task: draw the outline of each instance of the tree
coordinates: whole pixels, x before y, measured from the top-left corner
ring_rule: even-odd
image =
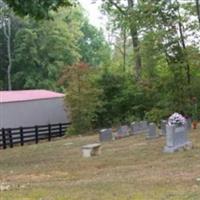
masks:
[[[96,111],[101,105],[101,101],[100,103],[99,96],[101,95],[101,91],[97,86],[95,82],[94,75],[94,69],[90,68],[87,64],[82,63],[78,63],[76,64],[71,66],[65,67],[67,68],[63,71],[63,75],[61,79],[61,82],[65,83],[67,81],[68,85],[66,89],[66,103],[67,107],[69,107],[72,123],[71,132],[75,134],[78,134],[83,133],[88,131],[92,128],[95,123],[96,119]]]
[[[0,10],[1,17],[0,20],[0,24],[3,30],[4,36],[6,40],[7,52],[8,63],[7,70],[7,74],[8,90],[12,90],[11,76],[12,64],[11,47],[11,13],[9,9],[7,7],[3,2],[0,2],[1,7]]]
[[[114,0],[105,0],[104,3],[103,8],[113,19],[114,22],[115,20],[114,26],[117,28],[122,27],[120,28],[126,27],[130,28],[129,29],[132,40],[132,44],[134,53],[134,61],[135,81],[139,81],[141,77],[142,67],[142,61],[140,51],[140,43],[138,35],[139,29],[138,22],[137,24],[139,12],[138,14],[137,9],[136,1],[134,0],[127,0],[127,3],[120,3],[120,1]]]
[[[82,62],[86,63],[93,67],[96,67],[102,65],[106,62],[109,62],[111,55],[111,51],[109,46],[107,42],[104,37],[102,30],[98,30],[97,28],[90,24],[88,18],[82,16],[82,20],[83,22],[81,24],[80,31],[82,32],[82,36],[78,42],[79,50],[81,57]]]
[[[200,4],[199,0],[195,0],[196,6],[196,10],[199,23],[200,26]]]
[[[128,53],[130,52],[130,48],[129,48],[131,45],[127,28],[125,27],[124,27],[119,30],[117,30],[117,33],[114,33],[114,31],[112,31],[112,37],[116,38],[115,39],[113,43],[111,39],[109,42],[112,47],[113,45],[113,57],[115,57],[115,66],[119,66],[121,67],[120,72],[121,70],[124,74],[128,69],[129,65],[128,64]],[[132,48],[131,51],[132,53]],[[132,69],[132,64],[131,67]],[[120,30],[120,34],[119,32]]]
[[[24,23],[20,29],[16,32],[15,37],[15,51],[13,77],[14,89],[31,88],[29,89],[38,88],[43,88],[55,90],[59,90],[61,88],[56,84],[59,78],[64,66],[67,65],[71,65],[76,62],[80,58],[77,41],[78,42],[81,36],[80,25],[80,21],[77,12],[80,13],[75,9],[70,11],[66,9],[62,9],[57,13],[53,13],[54,20],[50,21],[44,20],[38,22],[33,19],[29,18],[23,21]]]
[[[4,2],[18,14],[22,16],[30,15],[29,16],[39,19],[46,18],[50,17],[49,16],[49,11],[54,10],[54,11],[58,10],[59,7],[66,6],[71,6],[72,4],[73,3],[69,0],[27,0],[29,1],[23,0],[3,0]]]
[[[179,5],[176,1],[172,3],[172,2],[163,1],[159,4],[155,0],[155,9],[158,8],[158,4],[160,6],[158,10],[155,10],[156,14],[156,25],[162,32],[162,49],[164,54],[170,71],[171,77],[171,81],[169,85],[170,89],[169,93],[172,99],[171,100],[173,108],[179,111],[183,109],[185,103],[186,103],[188,96],[187,84],[190,84],[190,76],[189,65],[185,54],[186,50],[185,42],[183,34],[183,26],[181,21],[179,9]]]
[[[135,55],[135,61],[136,81],[140,80],[141,76],[142,68],[142,64],[140,52],[140,47],[138,35],[138,25],[134,22],[138,19],[134,20],[135,12],[134,14],[135,1],[133,0],[128,0],[128,7],[129,19],[131,19],[129,23],[130,31],[131,34],[133,47]]]
[[[188,25],[192,24],[190,19],[191,13],[190,8],[191,8],[190,4],[186,4],[182,5],[177,1],[154,1],[150,3],[146,2],[140,4],[140,10],[143,16],[147,15],[146,16],[147,20],[145,20],[143,26],[147,28],[144,29],[144,33],[148,33],[148,29],[157,34],[157,38],[154,39],[154,43],[159,45],[159,50],[165,57],[171,78],[166,85],[168,84],[169,89],[168,93],[171,98],[170,100],[172,108],[180,111],[184,109],[188,103],[188,100],[192,94],[191,85],[192,76],[191,69],[192,68],[189,57],[189,49],[188,49],[191,39],[188,39],[188,32],[193,31],[193,38],[195,35],[195,26],[190,26],[192,30],[187,29]]]
[[[7,42],[7,48],[8,58],[8,62],[9,62],[7,70],[8,84],[8,90],[12,90],[11,75],[12,64],[11,51],[11,19],[9,15],[4,21],[3,30],[4,28],[4,34],[6,38]]]
[[[69,9],[65,8],[60,9],[56,12],[51,12],[52,20],[47,20],[43,19],[38,21],[30,17],[22,18],[15,16],[12,12],[10,15],[12,21],[11,32],[12,32],[11,41],[12,66],[13,64],[12,73],[12,77],[13,89],[24,89],[43,88],[57,90],[62,90],[63,88],[57,84],[57,82],[65,65],[72,65],[80,60],[81,60],[87,63],[91,66],[96,67],[101,66],[110,61],[110,49],[103,35],[103,33],[93,26],[89,24],[88,20],[84,15],[83,10],[79,7]],[[1,72],[0,74],[1,86],[4,90],[8,88],[6,73],[8,64],[7,45],[7,41],[3,31],[3,25],[0,29],[0,46],[2,51],[0,51],[1,59]]]

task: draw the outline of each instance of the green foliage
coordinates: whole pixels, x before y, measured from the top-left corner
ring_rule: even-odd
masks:
[[[83,34],[78,43],[79,43],[79,46],[81,58],[82,61],[89,64],[91,66],[96,67],[101,65],[110,60],[110,48],[108,44],[105,40],[103,34],[103,32],[98,30],[93,26],[90,24],[89,23],[87,19],[84,19],[84,21],[82,24],[80,29]]]
[[[197,104],[195,104],[192,109],[192,120],[197,121],[198,119],[198,115]]]
[[[192,106],[191,104],[192,109],[191,107],[192,113],[192,119],[193,121],[197,121],[198,119],[198,112],[197,99],[198,98],[194,97],[192,99]]]
[[[9,7],[13,9],[16,13],[22,16],[24,16],[28,15],[37,19],[49,18],[49,11],[54,10],[54,11],[58,10],[59,7],[66,6],[72,6],[72,2],[69,0],[27,0],[29,1],[21,0],[3,0],[4,2],[8,4]]]
[[[25,20],[26,24],[22,28],[18,30],[15,36],[15,52],[13,76],[13,80],[15,89],[24,88],[39,88],[56,89],[57,87],[56,83],[59,78],[61,72],[64,65],[68,64],[72,64],[78,60],[79,54],[77,48],[77,40],[81,37],[81,33],[79,29],[79,25],[78,21],[74,20],[70,22],[66,23],[67,10],[61,10],[60,9],[60,13],[54,15],[54,21],[42,21],[37,23],[33,20],[29,19]],[[69,31],[68,27],[71,27],[73,31]],[[65,14],[60,14],[64,11],[65,11]]]
[[[146,110],[150,109],[151,105],[151,101],[149,101],[149,96],[144,92],[144,88],[137,86],[132,79],[132,76],[128,74],[113,73],[109,71],[103,71],[103,72],[98,81],[99,86],[103,91],[102,99],[103,105],[101,109],[97,111],[98,117],[98,126],[110,126],[113,124],[117,124],[130,123],[132,120],[143,119],[145,114]]]
[[[67,68],[63,73],[62,81],[68,81],[68,86],[66,89],[66,104],[70,111],[70,115],[72,123],[71,129],[71,133],[78,134],[84,133],[85,132],[91,129],[96,120],[96,110],[100,108],[101,106],[101,102],[99,99],[100,94],[101,96],[101,91],[96,85],[94,79],[95,81],[94,73],[93,69],[89,68],[87,64],[81,63],[79,63],[72,66],[68,67]]]
[[[110,60],[110,50],[101,32],[91,25],[90,25],[81,8],[77,7],[68,9],[64,8],[60,8],[57,12],[51,12],[52,20],[44,20],[36,21],[28,17],[22,19],[12,14],[12,58],[13,62],[12,77],[13,89],[24,89],[45,88],[47,89],[63,91],[63,86],[56,84],[65,65],[72,65],[80,59],[95,67],[102,65]],[[0,46],[2,50],[0,53],[1,57],[0,80],[2,80],[2,88],[7,88],[6,73],[8,63],[7,56],[6,40],[3,33],[3,29],[0,28]],[[84,19],[84,23],[82,23],[82,19]]]
[[[130,0],[128,5],[120,1],[104,1],[102,8],[109,17],[109,26],[113,32],[111,39],[113,43],[110,48],[102,33],[90,24],[80,7],[63,8],[64,3],[67,7],[69,1],[28,1],[23,4],[17,5],[18,1],[5,0],[17,12],[23,15],[33,16],[38,19],[51,17],[52,20],[44,20],[36,21],[29,17],[21,19],[11,13],[12,25],[12,36],[11,40],[13,64],[12,81],[14,89],[25,89],[44,88],[53,90],[66,91],[66,103],[70,109],[73,125],[70,132],[77,134],[82,133],[94,127],[107,127],[116,124],[130,123],[136,120],[147,119],[154,122],[159,123],[161,119],[167,117],[174,112],[179,112],[197,119],[200,111],[198,106],[200,102],[200,73],[199,28],[194,5],[177,1],[156,0],[152,1],[140,1],[132,7],[130,3],[135,1]],[[7,60],[5,37],[2,29],[3,25],[0,17],[0,58],[0,89],[7,88],[6,78]],[[135,81],[133,76],[137,74],[141,77]],[[195,107],[191,97],[196,97]]]
[[[171,113],[169,109],[163,109],[155,108],[151,108],[153,109],[145,114],[145,118],[149,121],[156,123],[158,125],[160,124],[160,120],[162,119],[166,119],[170,114]]]

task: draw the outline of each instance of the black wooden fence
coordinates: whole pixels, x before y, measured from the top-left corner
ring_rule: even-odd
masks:
[[[3,129],[5,128],[0,129],[0,148],[6,149],[7,147],[14,148],[12,147],[16,144],[20,144],[22,147],[25,143],[29,143],[34,142],[37,144],[40,140],[48,139],[48,141],[51,141],[51,139],[56,137],[60,137],[64,135],[70,123],[61,123],[59,124],[52,124],[39,126],[29,127],[9,128]]]

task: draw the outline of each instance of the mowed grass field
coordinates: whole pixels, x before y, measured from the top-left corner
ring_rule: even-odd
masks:
[[[23,147],[16,147],[12,149],[0,150],[0,179],[1,185],[8,186],[9,184],[9,189],[0,192],[0,200],[189,200],[200,200],[200,182],[196,179],[200,178],[200,130],[190,132],[190,138],[194,145],[193,149],[185,151],[180,151],[173,154],[166,154],[162,152],[165,142],[165,138],[161,137],[153,140],[146,140],[144,135],[132,136],[124,139],[102,144],[102,155],[90,158],[82,158],[80,149],[82,145],[92,143],[98,141],[98,135],[81,137],[66,138],[55,141],[42,143],[35,145],[26,145]]]

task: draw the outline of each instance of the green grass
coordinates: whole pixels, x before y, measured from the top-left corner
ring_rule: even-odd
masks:
[[[92,143],[98,141],[97,135],[93,136],[67,138],[51,142],[47,142],[36,145],[29,145],[22,147],[16,147],[12,149],[0,150],[0,182],[10,186],[9,190],[0,192],[0,200],[108,200],[196,200],[200,200],[200,182],[198,183],[196,178],[200,177],[200,133],[198,130],[189,134],[195,148],[187,151],[180,151],[173,154],[166,154],[162,152],[165,142],[165,137],[153,140],[146,140],[144,135],[135,136],[103,144],[102,155],[86,159],[81,156],[81,146],[85,144]]]

